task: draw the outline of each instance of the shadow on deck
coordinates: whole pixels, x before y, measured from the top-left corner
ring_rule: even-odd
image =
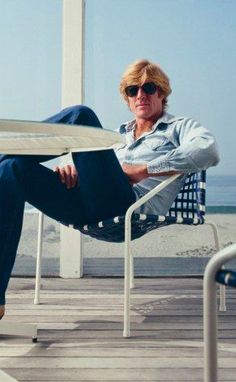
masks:
[[[40,305],[33,305],[34,278],[12,278],[7,298],[7,313],[4,321],[13,322],[30,322],[39,324],[38,343],[33,344],[30,338],[18,337],[0,336],[0,368],[20,381],[137,381],[203,381],[203,342],[202,319],[202,280],[185,278],[137,279],[135,288],[132,293],[132,337],[128,339],[122,338],[123,306],[123,280],[119,278],[93,278],[73,279],[47,278],[43,279],[42,300]],[[228,290],[228,312],[219,314],[220,362],[220,381],[234,381],[236,368],[235,364],[236,344],[236,315],[234,290]]]

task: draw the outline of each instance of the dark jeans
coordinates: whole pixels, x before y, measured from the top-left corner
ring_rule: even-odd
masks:
[[[5,293],[13,266],[21,233],[25,200],[53,219],[78,226],[99,221],[111,217],[124,214],[127,209],[135,200],[135,195],[119,163],[113,150],[73,153],[73,160],[79,174],[79,185],[69,190],[60,180],[58,174],[39,163],[55,158],[55,156],[11,155],[0,155],[0,305],[5,303]],[[57,123],[90,125],[101,129],[101,124],[92,110],[84,106],[75,106],[66,109],[52,117],[48,118],[46,122]]]

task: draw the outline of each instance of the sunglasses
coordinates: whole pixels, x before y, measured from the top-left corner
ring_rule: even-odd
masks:
[[[127,86],[125,89],[125,92],[128,97],[132,97],[136,96],[140,88],[142,89],[142,91],[146,94],[151,95],[155,93],[157,89],[157,85],[155,83],[151,82],[146,82],[148,83],[144,83],[142,86],[134,85]]]

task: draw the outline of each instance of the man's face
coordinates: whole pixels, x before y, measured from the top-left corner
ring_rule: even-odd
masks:
[[[146,94],[140,86],[138,92],[134,97],[128,97],[128,102],[130,109],[135,115],[136,119],[140,119],[149,120],[155,122],[156,122],[158,118],[162,115],[163,110],[163,106],[162,102],[164,97],[157,88],[156,92],[153,94]]]

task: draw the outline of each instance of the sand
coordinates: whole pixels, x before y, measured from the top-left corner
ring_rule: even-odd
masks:
[[[145,257],[151,257],[156,256],[163,257],[167,256],[170,257],[174,256],[178,257],[204,257],[211,256],[215,251],[213,240],[213,235],[210,227],[206,225],[194,227],[192,226],[174,225],[153,231],[145,236],[144,240],[135,240],[133,244],[136,256]],[[23,231],[18,251],[18,256],[29,256],[35,258],[36,256],[38,221],[38,213],[26,213],[24,219]],[[115,244],[98,241],[84,236],[83,245],[84,257],[116,257],[123,256],[122,252],[123,248],[122,244]],[[59,258],[60,246],[60,224],[46,217],[44,227],[43,254],[44,258]],[[218,228],[221,242],[224,247],[236,241],[236,215],[232,214],[210,214],[207,218],[208,221],[212,221],[216,223]]]

